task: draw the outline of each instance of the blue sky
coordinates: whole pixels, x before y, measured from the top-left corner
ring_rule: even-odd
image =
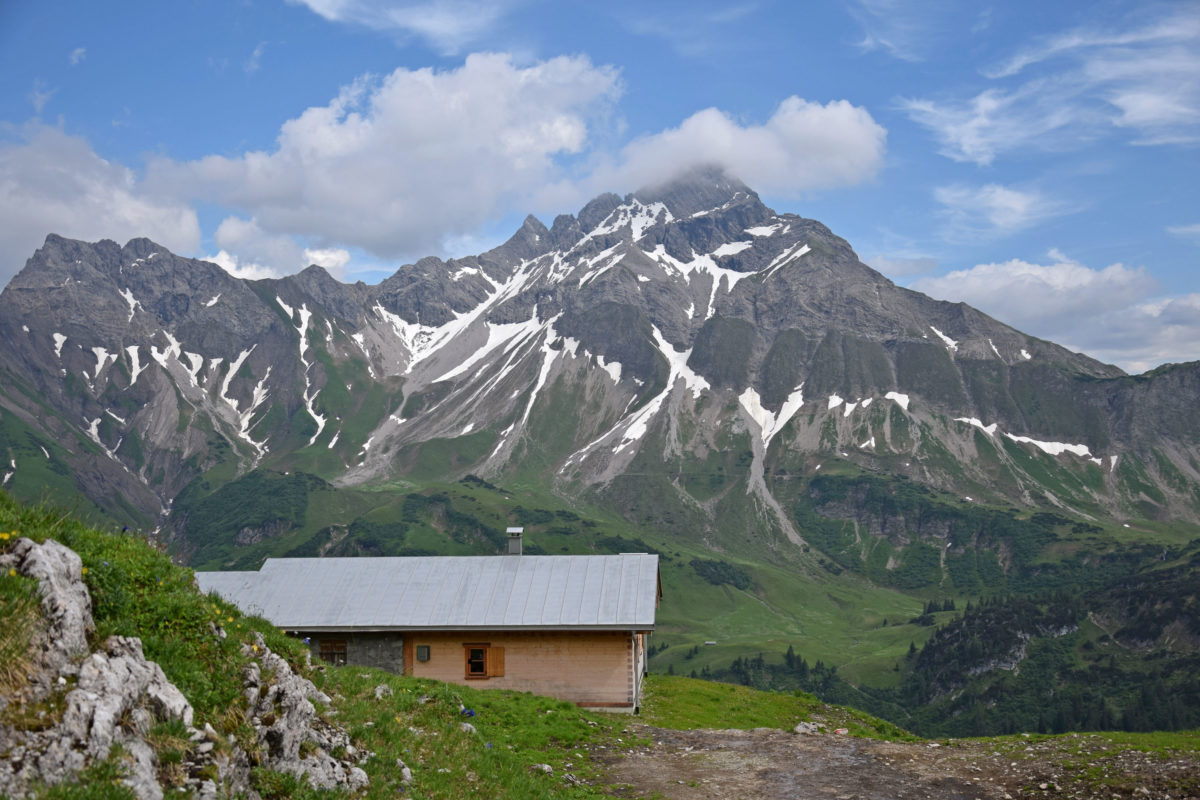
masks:
[[[848,240],[865,261],[904,286],[977,306],[1007,323],[1134,371],[1200,355],[1200,2],[961,3],[936,0],[856,0],[845,2],[625,2],[270,0],[94,3],[0,3],[0,283],[6,283],[50,232],[90,240],[148,236],[182,254],[212,258],[239,276],[283,275],[319,262],[341,280],[375,283],[418,257],[474,254],[503,240],[532,212],[548,223],[603,191],[630,192],[695,162],[721,163],[757,190],[770,207],[819,219]]]

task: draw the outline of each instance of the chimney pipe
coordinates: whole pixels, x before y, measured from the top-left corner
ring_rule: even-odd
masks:
[[[508,537],[507,554],[520,556],[522,553],[523,541],[522,543],[523,527],[510,527],[506,529]]]

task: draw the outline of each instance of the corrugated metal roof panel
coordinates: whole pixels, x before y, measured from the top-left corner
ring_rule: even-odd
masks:
[[[654,626],[658,581],[657,555],[624,554],[597,556],[496,556],[385,558],[269,559],[258,572],[196,572],[197,581],[203,591],[215,591],[249,613],[259,614],[282,628],[444,629],[467,628],[581,628],[650,629]]]

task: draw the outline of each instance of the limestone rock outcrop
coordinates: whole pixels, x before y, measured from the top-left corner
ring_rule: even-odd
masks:
[[[86,766],[107,759],[119,745],[126,771],[125,782],[140,800],[162,800],[165,788],[181,788],[202,799],[234,794],[257,798],[250,781],[252,763],[307,779],[314,787],[359,789],[367,785],[367,775],[350,760],[354,749],[346,732],[320,718],[313,701],[327,707],[331,700],[268,648],[260,636],[242,651],[250,660],[243,676],[249,717],[258,738],[253,757],[207,724],[197,730],[192,705],[156,663],[145,658],[139,638],[110,636],[92,653],[89,638],[95,629],[80,557],[53,539],[40,544],[24,537],[0,558],[0,568],[38,580],[42,623],[35,633],[28,685],[0,698],[0,709],[9,710],[0,724],[0,796],[21,796],[36,784],[56,784],[74,779]],[[166,770],[146,737],[158,725],[172,722],[187,743],[181,760]],[[340,759],[330,754],[336,750],[347,755]]]

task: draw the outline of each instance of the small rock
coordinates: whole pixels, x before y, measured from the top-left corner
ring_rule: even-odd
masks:
[[[462,722],[459,726],[461,731],[468,733],[473,734],[477,732],[475,727],[470,723],[466,722]]]
[[[553,770],[552,766],[546,763],[539,763],[537,764],[533,764],[529,766],[529,770],[546,774],[553,774]]]
[[[375,698],[379,700],[385,697],[391,697],[394,693],[391,687],[386,684],[382,684],[375,687],[374,692]]]

